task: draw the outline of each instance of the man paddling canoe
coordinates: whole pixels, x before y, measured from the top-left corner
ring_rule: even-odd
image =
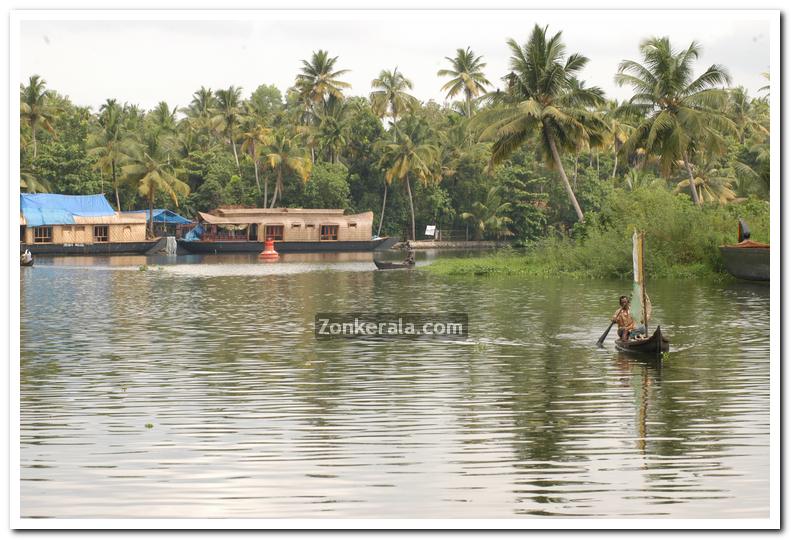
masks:
[[[627,296],[623,295],[618,298],[620,306],[613,316],[612,322],[618,324],[618,336],[621,340],[626,341],[638,335],[644,334],[646,330],[642,325],[638,327],[635,322],[631,314],[629,299]]]

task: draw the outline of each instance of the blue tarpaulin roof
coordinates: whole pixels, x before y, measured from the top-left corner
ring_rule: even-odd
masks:
[[[187,224],[192,223],[192,221],[168,209],[153,209],[153,221],[156,223],[181,224]],[[122,213],[145,213],[146,219],[147,221],[149,218],[149,210],[135,210],[133,211],[126,211]]]
[[[27,226],[32,227],[46,225],[63,225],[74,224],[74,216],[82,216],[89,217],[115,215],[114,211],[103,194],[91,195],[30,194],[20,194],[20,209],[24,217]]]

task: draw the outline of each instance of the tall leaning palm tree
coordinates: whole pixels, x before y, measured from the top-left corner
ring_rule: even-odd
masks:
[[[139,194],[147,199],[149,208],[148,219],[149,233],[153,238],[153,210],[155,198],[159,193],[163,193],[170,197],[178,208],[180,198],[188,197],[190,190],[189,185],[179,178],[185,173],[171,164],[169,159],[168,136],[155,127],[143,134],[142,141],[137,145],[133,149],[128,163],[122,167],[122,171],[127,181],[137,185]]]
[[[22,121],[28,125],[31,131],[33,152],[33,158],[37,158],[37,133],[39,129],[43,129],[51,133],[55,132],[53,124],[55,116],[54,111],[50,106],[49,102],[51,95],[50,91],[46,89],[46,81],[37,75],[32,75],[29,79],[27,86],[20,84],[20,114]]]
[[[512,53],[510,61],[511,72],[505,77],[508,88],[493,95],[494,107],[476,116],[472,121],[472,129],[481,129],[480,139],[493,141],[491,160],[492,165],[499,163],[532,137],[536,137],[548,166],[557,170],[579,221],[584,221],[584,215],[569,181],[562,163],[561,152],[576,152],[583,148],[601,146],[606,128],[605,122],[591,109],[603,103],[603,93],[598,87],[587,87],[575,77],[589,61],[586,57],[576,53],[567,56],[565,46],[561,40],[561,31],[548,38],[547,29],[536,25],[526,43],[522,47],[513,39],[507,41]]]
[[[492,85],[486,78],[482,70],[486,65],[481,56],[476,56],[468,46],[467,49],[457,49],[455,58],[445,57],[451,64],[451,69],[443,69],[438,71],[437,75],[441,77],[452,77],[441,89],[447,92],[447,98],[451,99],[461,93],[465,95],[466,115],[469,119],[472,115],[472,100],[486,92],[486,87]]]
[[[238,170],[241,172],[236,145],[236,128],[242,111],[241,96],[241,88],[232,86],[227,89],[223,89],[217,90],[215,94],[217,102],[217,114],[214,118],[222,125],[222,130],[231,146]]]
[[[382,119],[389,114],[392,120],[392,130],[395,141],[397,121],[399,117],[405,113],[413,111],[419,106],[419,101],[407,91],[413,88],[412,81],[399,72],[396,66],[392,71],[384,70],[371,83],[373,90],[370,94],[370,99],[373,112]],[[384,186],[382,208],[377,235],[381,233],[386,206],[389,182],[385,180]]]
[[[701,204],[693,172],[692,157],[697,153],[700,161],[706,159],[708,154],[724,152],[725,148],[724,132],[734,131],[733,122],[722,112],[727,94],[720,87],[730,83],[730,78],[724,66],[713,64],[695,79],[693,75],[693,65],[700,55],[701,47],[694,41],[685,49],[674,51],[668,37],[653,37],[641,42],[640,47],[643,63],[627,59],[620,63],[614,82],[621,86],[628,85],[635,89],[630,104],[646,116],[622,147],[626,155],[639,148],[657,156],[663,176],[669,177],[676,165],[681,162],[688,173],[690,192],[695,205]]]
[[[299,146],[300,137],[282,129],[273,136],[271,144],[266,148],[265,162],[270,169],[275,172],[276,178],[275,190],[271,202],[270,208],[274,208],[278,197],[283,191],[283,180],[285,175],[290,173],[296,175],[306,182],[311,175],[312,163],[305,149]]]
[[[404,182],[410,206],[411,218],[411,239],[416,240],[415,216],[410,177],[414,177],[424,185],[433,181],[436,177],[434,170],[438,160],[439,154],[437,147],[429,143],[415,142],[410,134],[404,133],[396,128],[396,142],[384,144],[380,165],[384,167],[385,173],[385,181],[390,184],[394,179]]]

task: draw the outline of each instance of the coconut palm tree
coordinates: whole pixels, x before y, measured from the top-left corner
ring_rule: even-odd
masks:
[[[37,133],[40,128],[54,134],[55,130],[52,124],[55,119],[55,112],[49,102],[52,93],[46,89],[46,81],[37,75],[32,75],[29,79],[27,86],[20,84],[20,114],[22,122],[29,126],[32,138],[33,158],[37,158]]]
[[[526,43],[522,47],[513,39],[507,41],[512,53],[510,61],[511,72],[505,77],[507,90],[490,95],[495,105],[472,120],[473,129],[481,129],[480,140],[493,140],[491,165],[499,163],[532,137],[536,138],[548,167],[556,169],[579,221],[584,221],[584,215],[571,186],[562,163],[561,152],[567,151],[576,152],[583,148],[600,146],[606,129],[605,123],[591,108],[603,103],[603,92],[598,87],[587,87],[575,77],[589,61],[586,57],[575,53],[567,56],[560,32],[551,37],[547,37],[547,28],[536,25]]]
[[[316,134],[316,138],[322,151],[326,151],[331,163],[339,163],[341,151],[348,144],[348,134],[347,112],[346,101],[331,97],[328,102],[325,112],[320,116],[319,123]]]
[[[159,193],[163,193],[170,197],[178,208],[180,198],[188,197],[190,190],[189,185],[179,178],[185,173],[171,164],[168,158],[169,152],[169,136],[165,134],[155,127],[143,133],[142,142],[133,147],[128,163],[121,168],[127,182],[137,185],[139,194],[147,200],[149,209],[148,218],[149,235],[153,238],[153,211],[155,198]]]
[[[301,178],[303,182],[307,182],[312,168],[312,163],[305,150],[299,146],[299,136],[290,134],[284,128],[275,133],[270,144],[265,151],[265,163],[276,175],[276,183],[270,207],[274,208],[279,194],[283,193],[283,179],[286,174],[294,174]]]
[[[22,170],[20,173],[20,190],[29,193],[46,193],[51,191],[51,187],[47,181],[38,178],[29,170]]]
[[[98,120],[98,129],[88,136],[88,155],[96,158],[94,168],[105,174],[110,175],[115,195],[117,211],[121,211],[119,192],[121,178],[119,174],[121,167],[127,159],[132,144],[129,135],[124,126],[124,111],[115,99],[108,99],[100,108]]]
[[[439,151],[437,147],[429,143],[414,142],[412,134],[404,133],[396,127],[396,140],[382,145],[382,156],[380,162],[385,171],[385,181],[389,184],[395,179],[404,182],[410,204],[412,240],[416,239],[415,218],[413,199],[410,181],[410,177],[414,177],[425,185],[435,180],[436,176],[434,171],[439,155]]]
[[[313,51],[310,61],[302,59],[302,66],[295,82],[295,86],[305,106],[315,108],[321,106],[322,110],[331,96],[339,100],[343,98],[343,90],[352,86],[339,78],[350,70],[336,70],[335,67],[338,57],[330,57],[328,52],[323,50]],[[317,111],[316,115],[324,111]]]
[[[480,239],[485,234],[492,235],[499,239],[505,236],[511,236],[513,233],[508,229],[508,225],[512,222],[511,218],[505,215],[511,208],[511,204],[502,200],[499,187],[495,186],[489,189],[484,201],[477,201],[472,204],[471,212],[465,212],[461,214],[462,218],[470,222],[473,226],[476,239]]]
[[[413,82],[403,75],[396,66],[392,71],[382,70],[377,78],[373,79],[371,83],[373,90],[370,95],[372,110],[381,118],[390,115],[394,127],[397,122],[398,118],[404,114],[415,110],[419,104],[419,100],[407,92],[413,89]]]
[[[164,134],[170,135],[177,133],[177,127],[176,114],[178,110],[178,106],[171,109],[166,101],[160,101],[154,109],[149,114],[149,118],[160,131]]]
[[[373,112],[382,119],[389,114],[392,120],[392,133],[395,141],[397,121],[399,117],[408,112],[414,111],[419,105],[419,100],[407,92],[413,88],[412,81],[399,72],[396,66],[392,71],[382,70],[377,78],[373,79],[371,83],[373,90],[369,96]],[[384,184],[382,207],[377,235],[380,235],[386,206],[389,182],[386,180]]]
[[[490,81],[484,76],[483,69],[486,65],[482,60],[482,56],[476,56],[468,46],[467,49],[457,49],[455,58],[444,57],[452,65],[451,69],[442,69],[437,72],[438,77],[452,77],[447,83],[442,86],[442,90],[447,92],[446,97],[450,100],[462,92],[465,97],[466,115],[469,119],[472,115],[472,103],[474,99],[486,92],[486,87],[491,85]]]
[[[633,125],[634,115],[629,114],[629,109],[624,107],[615,100],[608,100],[605,104],[603,110],[603,118],[608,127],[606,136],[607,144],[612,148],[614,163],[611,178],[615,179],[618,166],[618,155],[623,144],[628,138],[634,128]]]
[[[728,117],[732,120],[738,133],[740,144],[744,144],[746,140],[754,134],[758,134],[768,136],[769,132],[768,126],[769,118],[769,112],[764,100],[754,100],[750,98],[745,88],[741,86],[728,91],[727,113]]]
[[[241,88],[232,86],[227,89],[222,89],[215,92],[217,103],[215,121],[222,126],[222,130],[231,145],[238,171],[241,172],[236,145],[236,127],[242,112],[241,97]]]
[[[726,204],[737,198],[732,185],[736,180],[734,170],[728,167],[722,167],[715,161],[710,159],[692,166],[695,190],[699,192],[698,197],[702,202],[713,202],[721,204]],[[690,179],[685,179],[677,183],[674,193],[679,193],[690,188]]]
[[[272,129],[265,126],[262,120],[255,116],[246,116],[241,127],[241,151],[249,156],[253,162],[254,166],[255,178],[259,194],[261,194],[261,186],[259,176],[259,164],[261,155],[263,150],[272,140]],[[265,179],[264,198],[264,207],[266,207],[268,194],[268,181]]]
[[[660,171],[667,178],[680,162],[688,173],[692,198],[695,204],[701,203],[694,181],[692,158],[697,152],[703,160],[706,153],[719,153],[725,150],[723,132],[734,131],[733,123],[722,111],[726,94],[718,87],[730,83],[730,78],[724,66],[713,64],[698,77],[693,78],[693,63],[700,56],[701,46],[694,41],[684,50],[675,50],[667,37],[652,37],[639,44],[644,63],[628,60],[621,61],[614,81],[620,86],[628,85],[633,87],[635,93],[629,101],[630,105],[643,114],[644,118],[623,146],[623,151],[628,154],[640,147],[659,157]]]
[[[188,106],[180,110],[185,116],[183,120],[183,127],[188,128],[196,133],[198,144],[202,150],[206,150],[212,143],[216,133],[222,122],[215,112],[217,105],[217,100],[214,93],[211,89],[202,86],[200,89],[193,93],[193,98]]]

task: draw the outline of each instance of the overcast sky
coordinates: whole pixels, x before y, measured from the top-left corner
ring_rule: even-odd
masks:
[[[500,12],[462,13],[400,12],[347,15],[339,11],[331,19],[314,15],[302,20],[284,20],[282,15],[274,12],[243,16],[244,20],[121,21],[22,21],[20,39],[20,81],[39,73],[51,88],[70,97],[75,104],[97,107],[109,97],[150,108],[163,99],[172,106],[185,106],[201,84],[215,89],[232,85],[241,86],[245,97],[261,83],[274,84],[284,91],[292,85],[302,59],[308,59],[312,51],[322,48],[339,57],[337,67],[352,70],[343,78],[352,84],[350,95],[368,95],[371,81],[382,69],[396,66],[414,82],[414,95],[423,100],[444,101],[436,71],[447,66],[444,56],[453,56],[456,48],[469,46],[485,59],[488,79],[499,86],[508,66],[507,37],[524,43],[534,23],[549,25],[551,31],[562,30],[568,52],[581,52],[591,59],[582,76],[589,85],[599,85],[610,97],[628,98],[630,89],[617,87],[612,80],[618,64],[624,58],[639,60],[638,43],[648,35],[668,36],[679,49],[695,39],[704,47],[697,73],[716,62],[727,66],[735,84],[745,86],[753,94],[766,83],[760,74],[769,70],[769,23],[757,16],[737,13],[714,15],[710,12]]]

